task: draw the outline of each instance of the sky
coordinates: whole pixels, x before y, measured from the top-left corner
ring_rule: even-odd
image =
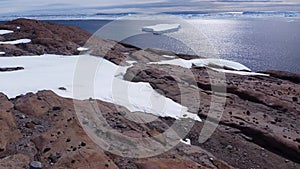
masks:
[[[62,12],[71,13],[106,12],[114,13],[123,12],[147,12],[145,13],[154,12],[179,11],[230,11],[261,10],[268,11],[272,10],[291,11],[300,11],[300,0],[139,0],[138,2],[135,0],[0,0],[0,15],[37,14],[53,14]]]

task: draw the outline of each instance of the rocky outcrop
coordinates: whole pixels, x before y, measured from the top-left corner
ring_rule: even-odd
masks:
[[[50,54],[58,54],[67,55],[78,54],[77,48],[84,45],[85,43],[91,35],[88,33],[76,27],[54,24],[40,21],[25,19],[18,19],[13,21],[8,22],[3,25],[0,25],[0,29],[10,30],[14,31],[13,33],[5,34],[1,36],[1,41],[9,41],[21,39],[31,39],[30,43],[21,44],[13,45],[0,45],[0,51],[6,52],[5,56],[35,55]]]
[[[192,139],[192,143],[206,149],[210,149],[214,155],[223,160],[236,167],[243,168],[251,168],[252,165],[250,161],[254,161],[258,166],[270,168],[295,168],[300,162],[300,156],[299,128],[300,122],[298,117],[300,113],[300,106],[298,98],[300,97],[300,86],[296,80],[297,76],[293,76],[289,73],[284,73],[290,76],[284,76],[282,72],[272,71],[271,77],[257,76],[243,76],[231,74],[227,74],[223,77],[220,73],[202,68],[198,68],[186,69],[178,66],[164,65],[151,65],[137,64],[126,72],[125,79],[136,82],[149,82],[153,88],[162,94],[188,107],[190,111],[198,114],[201,118],[216,124],[218,120],[209,116],[209,112],[213,95],[219,98],[225,94],[226,101],[224,104],[224,110],[220,120],[220,124],[217,130],[209,141],[203,144],[198,143],[199,134],[201,131],[201,125],[196,125],[188,137]],[[195,101],[195,93],[199,93],[200,100]],[[295,161],[295,164],[289,164],[284,161]],[[219,81],[223,83],[212,84],[211,81]],[[254,156],[261,157],[253,160]],[[236,159],[232,159],[235,155]],[[280,76],[280,78],[274,78]]]
[[[2,93],[1,96],[1,110],[5,111],[0,114],[6,113],[10,116],[2,121],[1,134],[7,137],[1,137],[1,142],[5,138],[5,144],[0,145],[4,148],[1,154],[0,166],[13,169],[17,168],[28,167],[30,161],[41,161],[44,168],[72,168],[76,169],[81,168],[97,169],[102,168],[131,168],[135,169],[160,168],[180,169],[189,167],[190,168],[226,169],[231,168],[228,164],[218,159],[211,154],[199,147],[186,145],[181,143],[169,151],[155,157],[144,159],[133,159],[121,157],[110,153],[103,150],[89,138],[81,126],[75,113],[73,100],[62,98],[50,91],[42,91],[35,94],[29,93],[23,96],[18,97],[9,101]],[[161,131],[166,122],[172,123],[173,119],[162,119],[146,124],[137,124],[125,118],[123,114],[131,115],[124,107],[122,113],[112,104],[94,100],[88,100],[86,101],[78,101],[80,105],[88,105],[92,103],[96,103],[111,127],[122,133],[136,138],[141,137],[150,137],[154,130]],[[12,133],[16,133],[15,137]]]

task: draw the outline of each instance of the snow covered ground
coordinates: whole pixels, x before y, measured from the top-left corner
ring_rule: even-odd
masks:
[[[155,34],[160,34],[174,32],[178,31],[180,28],[180,24],[156,24],[158,25],[146,26],[142,28],[142,31],[147,32],[151,32]]]
[[[18,39],[20,40],[8,41],[0,41],[0,45],[3,44],[10,44],[14,45],[19,44],[29,43],[32,41],[29,39]]]
[[[193,60],[178,59],[166,60],[158,62],[151,62],[148,64],[166,64],[180,66],[186,68],[192,68],[193,65],[200,67],[207,67],[215,71],[221,72],[228,73],[243,75],[251,75],[267,76],[269,75],[260,73],[252,72],[251,73],[251,69],[237,62],[222,59],[206,58],[204,59],[191,59]]]
[[[116,77],[116,74],[125,73],[128,67],[121,67],[99,57],[95,57],[87,55],[73,56],[45,55],[40,56],[5,57],[0,57],[0,67],[23,67],[26,69],[13,72],[0,72],[0,90],[11,98],[30,92],[36,92],[40,90],[51,90],[63,97],[82,99],[86,99],[93,98],[117,104],[125,107],[131,111],[139,111],[153,114],[157,116],[179,118],[189,118],[201,121],[197,115],[188,112],[187,108],[159,94],[151,87],[149,83],[135,83],[126,81]],[[91,90],[89,83],[84,80],[89,74],[90,64],[80,68],[76,67],[80,58],[84,58],[85,61],[89,63],[99,63],[97,71],[93,72],[95,76],[92,83],[94,87],[93,93],[85,92]],[[84,70],[78,74],[84,75],[74,82],[74,73],[79,70]],[[65,88],[68,90],[59,90],[60,86]]]
[[[8,34],[9,33],[13,33],[15,31],[7,30],[0,30],[0,35]]]

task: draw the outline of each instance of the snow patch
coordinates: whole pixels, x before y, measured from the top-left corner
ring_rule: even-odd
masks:
[[[78,50],[77,51],[83,52],[81,51],[88,51],[89,49],[90,48],[80,47],[76,49]]]
[[[114,76],[117,74],[124,75],[128,67],[122,67],[114,64],[100,57],[95,57],[88,55],[71,56],[49,55],[44,55],[40,56],[5,57],[0,57],[0,67],[12,67],[21,66],[25,68],[24,71],[10,72],[1,72],[0,81],[1,81],[0,85],[1,91],[8,95],[8,97],[12,98],[28,92],[35,92],[46,89],[47,90],[51,90],[63,97],[79,99],[85,99],[94,98],[126,107],[129,111],[136,112],[144,112],[163,117],[170,117],[178,119],[183,118],[188,118],[200,121],[202,120],[197,115],[189,112],[187,108],[177,103],[172,100],[161,95],[154,90],[149,83],[133,83]],[[91,86],[87,85],[85,80],[74,81],[74,72],[78,70],[78,60],[89,63],[82,69],[87,72],[82,73],[86,75],[90,68],[90,63],[98,63],[98,69],[95,73],[93,83],[95,87],[93,93],[89,93]],[[69,90],[60,90],[59,86],[63,86]],[[80,93],[77,92],[73,93],[73,91],[80,91]]]
[[[165,60],[158,62],[151,62],[147,64],[166,64],[180,66],[186,68],[191,68],[192,66],[192,62],[188,60],[180,59],[175,59],[171,60]]]
[[[166,58],[175,59],[177,57],[175,56],[165,55],[161,55]]]
[[[240,71],[251,71],[249,68],[237,62],[221,59],[194,59],[190,60],[180,59],[175,59],[171,60],[166,60],[158,62],[151,62],[148,64],[167,64],[180,66],[186,68],[192,68],[192,64],[193,65],[201,67],[215,67],[229,69]]]
[[[5,52],[0,52],[0,55],[5,55]]]
[[[231,69],[239,71],[252,71],[249,68],[237,62],[221,59],[201,59],[200,62],[201,67],[203,65],[204,65],[212,67],[216,67],[215,66],[227,69]],[[198,63],[196,62],[199,60],[192,60],[193,63],[197,66]]]
[[[142,31],[147,32],[151,32],[155,34],[160,34],[174,32],[178,31],[180,28],[180,24],[156,24],[158,25],[146,26],[142,28]]]
[[[220,72],[227,73],[236,74],[246,76],[271,76],[268,74],[266,74],[254,72],[250,72],[240,71],[228,70],[213,68],[211,68],[212,70]]]
[[[252,72],[251,73],[251,69],[237,62],[221,59],[210,59],[206,58],[208,59],[195,59],[189,60],[181,59],[165,60],[158,62],[151,62],[147,64],[166,64],[179,66],[181,67],[190,69],[194,65],[200,67],[207,67],[211,69],[212,70],[220,72],[235,74],[249,76],[255,75],[260,76],[270,76],[267,74]]]
[[[6,45],[4,44],[13,44],[11,45],[22,44],[29,43],[32,41],[29,39],[18,39],[20,40],[8,41],[3,41],[5,42],[0,41],[0,45],[2,44]]]
[[[185,144],[190,145],[191,145],[191,140],[187,138],[186,139],[182,139],[179,141]]]
[[[15,31],[7,30],[0,30],[0,35],[9,34],[9,33],[13,33]]]

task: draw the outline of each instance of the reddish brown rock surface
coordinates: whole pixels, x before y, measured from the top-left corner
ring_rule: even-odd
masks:
[[[217,164],[209,158],[217,159],[212,155],[199,147],[186,145],[181,143],[171,150],[161,155],[152,158],[142,159],[133,159],[121,157],[104,151],[91,140],[84,131],[79,123],[74,109],[73,100],[62,98],[50,91],[43,91],[36,94],[29,93],[9,101],[4,95],[1,95],[1,110],[5,110],[5,113],[9,112],[11,116],[4,121],[12,123],[6,128],[11,132],[5,136],[11,136],[3,146],[5,149],[1,155],[0,166],[4,166],[7,169],[23,168],[21,166],[28,167],[31,160],[41,161],[44,167],[42,168],[75,168],[89,169],[116,168],[131,168],[135,169],[139,168],[180,169],[188,167],[191,168],[209,168],[213,169],[220,168],[226,169],[231,167],[224,162],[220,161]],[[111,127],[123,133],[130,133],[136,137],[149,137],[150,130],[153,130],[155,126],[150,124],[137,124],[126,119],[121,115],[113,104],[107,103],[100,101],[96,101],[100,109],[103,113]],[[91,101],[80,101],[81,105],[90,104]],[[162,128],[164,123],[155,125],[157,129]],[[15,132],[17,137],[12,137],[11,131]],[[161,119],[170,122],[173,120]],[[130,114],[125,108],[125,113]],[[121,122],[124,126],[119,126]],[[224,167],[216,167],[220,165]]]
[[[287,73],[272,71],[271,77],[257,76],[243,76],[231,74],[227,74],[223,76],[219,73],[211,71],[208,75],[208,70],[204,68],[193,68],[190,70],[178,66],[164,65],[150,65],[138,64],[128,70],[125,76],[126,79],[136,82],[149,82],[153,88],[162,94],[188,107],[190,111],[195,112],[202,118],[214,123],[218,120],[207,116],[210,109],[212,96],[214,93],[217,98],[223,95],[222,92],[227,92],[225,94],[226,100],[223,113],[220,120],[220,124],[213,136],[206,143],[202,144],[198,143],[198,138],[201,131],[202,125],[196,125],[188,137],[191,138],[193,145],[197,145],[209,151],[219,158],[238,168],[298,168],[300,161],[300,153],[299,130],[300,122],[299,118],[300,110],[300,106],[298,98],[300,97],[300,85],[290,78],[296,79],[298,75]],[[193,97],[195,92],[199,93],[200,100],[196,101]],[[211,81],[219,81],[216,86],[212,86]],[[211,92],[213,87],[216,92]],[[184,89],[182,94],[179,89]]]

